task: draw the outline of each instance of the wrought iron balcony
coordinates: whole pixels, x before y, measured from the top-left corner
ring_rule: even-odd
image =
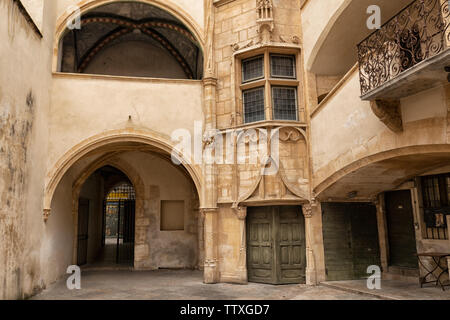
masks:
[[[360,75],[361,92],[363,100],[370,100],[382,98],[399,98],[427,88],[440,81],[447,81],[444,67],[450,65],[450,49],[450,27],[449,0],[415,0],[376,31],[370,35],[358,45],[358,55]],[[406,77],[408,77],[407,81],[400,81]]]

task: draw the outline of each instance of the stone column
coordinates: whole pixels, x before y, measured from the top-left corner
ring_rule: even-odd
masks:
[[[204,248],[205,250],[204,231],[204,215],[198,210],[197,212],[198,216],[198,221],[197,225],[198,231],[198,261],[197,265],[199,270],[203,270],[204,269],[205,257],[205,253]]]
[[[204,283],[209,284],[215,283],[219,282],[218,258],[217,237],[217,222],[218,208],[211,208],[207,209],[202,209],[201,214],[203,215],[204,223],[204,237],[205,251],[204,274]]]
[[[379,241],[380,253],[380,258],[382,271],[387,272],[388,270],[388,264],[389,250],[387,230],[387,225],[385,212],[384,201],[384,194],[380,194],[375,200],[374,203],[377,209],[377,224]]]
[[[238,267],[237,272],[239,279],[245,285],[248,281],[247,265],[246,252],[247,247],[246,246],[246,225],[247,207],[238,207],[234,209],[239,220],[240,236],[239,259]]]
[[[218,218],[217,197],[217,186],[216,167],[214,162],[209,162],[205,157],[205,152],[209,151],[213,151],[215,142],[216,116],[216,101],[217,79],[214,52],[214,37],[215,15],[215,9],[212,1],[205,1],[205,17],[206,35],[205,56],[203,88],[204,95],[203,99],[204,127],[203,144],[204,152],[202,162],[202,195],[201,212],[204,228],[204,283],[215,283],[219,281],[218,263],[217,234],[217,222]],[[211,153],[212,157],[215,154]]]
[[[306,255],[307,264],[306,271],[306,285],[317,285],[321,282],[326,280],[324,257],[321,209],[320,204],[316,203],[307,204],[302,207],[305,220]]]

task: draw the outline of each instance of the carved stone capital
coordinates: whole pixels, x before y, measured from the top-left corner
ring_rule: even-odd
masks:
[[[203,219],[206,214],[210,214],[217,213],[218,209],[219,208],[200,208],[199,210],[200,214],[202,217]]]
[[[238,206],[233,208],[235,213],[239,220],[245,220],[247,215],[247,209],[244,207]]]
[[[208,74],[210,75],[206,75],[203,80],[203,85],[206,86],[215,86],[216,88],[218,80],[213,74]]]
[[[305,218],[311,218],[313,214],[313,208],[311,204],[306,204],[302,206],[303,214]]]
[[[403,126],[400,105],[400,100],[376,100],[371,102],[371,108],[374,113],[380,120],[382,122],[391,130],[398,133],[403,131]]]

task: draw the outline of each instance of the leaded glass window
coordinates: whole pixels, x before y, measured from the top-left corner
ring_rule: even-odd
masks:
[[[296,88],[292,87],[272,87],[273,110],[273,114],[274,120],[297,120],[297,92]]]
[[[265,120],[264,99],[264,87],[260,87],[262,88],[258,88],[244,91],[243,93],[244,115],[244,122],[247,123]]]

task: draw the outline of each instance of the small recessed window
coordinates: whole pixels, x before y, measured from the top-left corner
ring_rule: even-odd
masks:
[[[161,212],[160,231],[180,231],[184,230],[184,201],[161,201]]]
[[[265,120],[264,99],[264,87],[243,91],[244,118],[245,123],[247,123]]]
[[[259,56],[257,57],[245,60],[242,63],[242,82],[247,82],[264,78],[264,56]]]
[[[296,78],[295,65],[295,57],[288,55],[270,55],[271,73],[271,77],[276,78],[285,78],[294,79]]]
[[[273,116],[274,120],[297,120],[297,91],[295,87],[272,87],[273,111]]]

